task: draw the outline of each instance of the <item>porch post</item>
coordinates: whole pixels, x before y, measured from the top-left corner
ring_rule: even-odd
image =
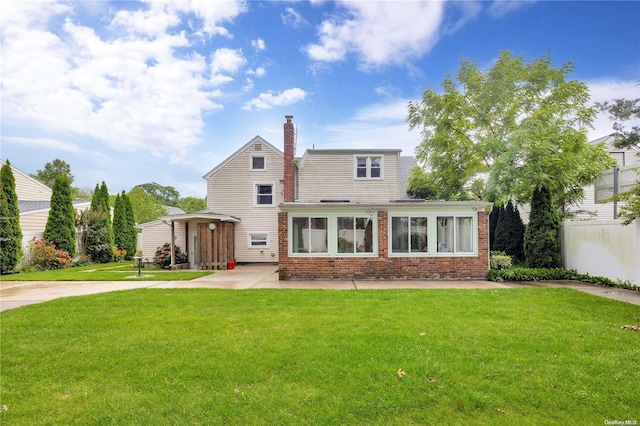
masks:
[[[174,269],[175,267],[175,260],[176,262],[175,255],[175,222],[171,220],[171,239],[170,243],[171,257],[171,262],[170,269]]]

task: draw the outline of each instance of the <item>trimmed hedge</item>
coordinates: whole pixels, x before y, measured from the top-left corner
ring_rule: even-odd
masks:
[[[537,268],[513,267],[501,270],[491,269],[487,275],[487,280],[499,282],[506,281],[534,281],[557,280],[574,280],[603,286],[627,289],[640,292],[640,286],[634,285],[631,281],[614,280],[604,277],[596,276],[592,276],[588,274],[581,274],[574,270],[566,270],[563,268]]]

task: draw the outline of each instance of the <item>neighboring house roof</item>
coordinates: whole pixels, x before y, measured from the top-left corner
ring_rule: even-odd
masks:
[[[180,214],[184,214],[185,212],[181,208],[173,206],[169,206],[163,205],[163,206],[166,210],[166,214],[169,215]]]
[[[220,169],[244,152],[248,148],[257,143],[261,143],[270,149],[278,155],[284,158],[284,153],[276,147],[268,142],[260,136],[256,136],[232,154],[203,176],[203,179],[207,179],[217,172]]]
[[[18,199],[27,200],[49,200],[53,190],[41,182],[16,168],[12,165],[10,165],[14,176],[16,187],[16,194]],[[0,166],[3,166],[6,162],[0,159]]]
[[[23,214],[38,213],[36,212],[46,211],[50,209],[50,201],[44,201],[18,200],[18,206],[21,215]],[[92,202],[85,200],[73,200],[73,206],[77,208],[88,207]]]
[[[399,195],[401,199],[409,198],[409,194],[407,193],[408,185],[408,180],[412,169],[416,166],[416,162],[414,157],[408,156],[400,156],[399,169],[399,179],[400,191]]]

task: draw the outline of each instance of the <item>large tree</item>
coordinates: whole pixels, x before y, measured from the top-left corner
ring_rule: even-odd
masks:
[[[128,257],[133,257],[136,251],[137,247],[137,243],[138,231],[136,227],[136,222],[134,213],[132,205],[130,199],[123,189],[121,196],[125,207],[127,218],[127,231],[129,235],[129,242],[130,246],[125,248],[128,250]]]
[[[144,223],[156,220],[160,217],[167,214],[167,209],[164,207],[159,199],[146,193],[140,186],[136,186],[127,194],[132,205],[136,220],[140,223]]]
[[[114,243],[117,248],[127,250],[126,258],[129,259],[135,254],[136,246],[136,239],[137,235],[132,232],[129,216],[130,204],[126,195],[123,190],[122,194],[117,194],[115,199],[113,224],[114,238]]]
[[[525,231],[525,227],[522,221],[518,211],[513,205],[511,199],[507,204],[506,208],[501,209],[494,233],[494,239],[492,249],[498,251],[504,251],[507,255],[511,256],[520,262],[524,260],[523,244]]]
[[[637,125],[627,126],[626,122],[640,119],[640,98],[629,100],[622,98],[600,103],[596,103],[596,106],[600,111],[609,113],[609,117],[613,122],[614,137],[616,137],[614,144],[616,148],[636,147],[640,148],[640,126]]]
[[[611,160],[603,146],[593,146],[587,143],[586,127],[593,123],[595,108],[588,107],[589,93],[586,84],[567,78],[573,68],[569,62],[555,69],[547,55],[529,62],[506,51],[501,53],[490,69],[483,70],[469,61],[463,61],[456,77],[447,76],[443,81],[441,94],[432,88],[425,91],[421,100],[409,103],[408,121],[411,129],[420,128],[424,139],[416,149],[417,160],[426,167],[431,187],[439,190],[439,198],[459,198],[479,176],[487,176],[485,198],[505,202],[510,198],[520,202],[529,202],[536,187],[547,187],[557,205],[570,205],[583,199],[583,187],[591,183],[600,172],[611,165]]]
[[[75,212],[71,195],[71,189],[69,181],[65,174],[60,174],[55,177],[53,187],[48,218],[43,235],[43,237],[55,244],[57,248],[66,252],[73,258],[76,252],[76,235]]]
[[[191,213],[196,211],[203,210],[207,208],[206,203],[206,199],[202,198],[192,197],[185,197],[180,199],[177,206],[181,208],[186,213]]]
[[[173,187],[169,186],[163,186],[157,183],[153,182],[138,185],[132,189],[140,188],[148,195],[157,198],[161,204],[169,206],[179,206],[180,195],[178,191]]]
[[[59,159],[55,159],[51,162],[46,163],[43,169],[35,171],[37,172],[29,175],[52,188],[55,180],[58,175],[63,175],[67,177],[70,186],[73,183],[74,177],[71,171],[70,165],[64,161]]]
[[[11,272],[14,270],[21,258],[22,252],[22,234],[20,226],[18,200],[15,187],[15,179],[8,159],[0,170],[0,274]]]

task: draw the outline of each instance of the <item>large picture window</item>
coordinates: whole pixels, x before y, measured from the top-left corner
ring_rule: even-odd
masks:
[[[392,217],[391,224],[392,224],[391,237],[392,238],[391,247],[393,253],[428,253],[428,229],[427,225],[428,221],[427,217],[418,217],[402,216],[400,217]]]
[[[370,217],[360,217],[354,216],[342,217],[337,217],[337,253],[373,253],[373,219]]]
[[[293,253],[304,253],[308,254],[317,253],[328,253],[328,221],[326,217],[293,217],[290,231],[291,245],[291,249]]]

